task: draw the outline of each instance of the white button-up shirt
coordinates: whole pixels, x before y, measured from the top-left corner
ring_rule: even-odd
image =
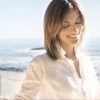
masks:
[[[62,49],[61,51],[62,57],[57,60],[53,60],[45,53],[34,58],[28,66],[27,68],[26,77],[24,81],[23,82],[21,89],[18,93],[14,98],[13,100],[89,100],[91,99],[96,100],[97,97],[98,87],[96,79],[94,75],[94,70],[92,70],[91,65],[88,60],[86,56],[82,53],[78,51],[76,51],[76,55],[79,60],[80,65],[79,70],[80,70],[81,78],[79,78],[74,66],[73,61],[70,59],[64,56],[65,54],[64,50]]]

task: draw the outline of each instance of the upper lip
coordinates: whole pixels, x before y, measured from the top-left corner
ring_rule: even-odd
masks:
[[[71,34],[73,35],[68,35],[68,37],[77,37],[79,35],[75,34]]]

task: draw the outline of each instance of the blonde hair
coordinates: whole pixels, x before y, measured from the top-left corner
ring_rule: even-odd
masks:
[[[80,37],[80,41],[79,39],[80,43],[79,42],[78,46],[81,45],[83,38],[83,32],[85,29],[85,22],[84,18],[85,20],[82,10],[81,11],[80,7],[77,1],[75,0],[52,0],[48,6],[45,13],[44,20],[44,43],[46,44],[44,44],[48,55],[53,59],[58,59],[60,55],[59,54],[59,48],[57,44],[59,41],[58,33],[61,31],[62,26],[62,22],[66,13],[72,8],[72,10],[73,8],[76,12],[77,10],[81,18],[81,23],[82,21],[83,29]]]

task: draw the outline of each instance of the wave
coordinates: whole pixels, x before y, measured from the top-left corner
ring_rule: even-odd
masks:
[[[0,70],[11,70],[15,71],[13,70],[17,71],[21,71],[25,69],[26,69],[26,67],[28,63],[28,61],[23,63],[24,62],[18,61],[7,61],[3,62],[0,62]]]
[[[16,55],[23,56],[32,56],[37,54],[37,55],[42,53],[45,52],[45,49],[41,48],[31,48],[33,49],[27,48],[22,48],[24,49],[20,49],[16,50],[14,54]]]
[[[19,72],[17,71],[21,72],[25,70],[27,68],[21,68],[23,69],[19,68],[21,69],[12,67],[9,68],[6,68],[0,67],[0,70],[11,71],[15,71]]]
[[[7,58],[0,59],[0,69],[5,70],[14,70],[12,71],[16,70],[14,71],[18,70],[22,70],[21,71],[25,69],[26,69],[28,63],[36,56],[45,52],[45,50],[37,50],[39,51],[35,50],[23,49],[20,49],[18,53],[14,54],[14,56],[10,57],[5,57]],[[23,52],[24,51],[26,52]],[[30,52],[32,53],[29,53]]]
[[[16,51],[14,52],[17,53],[26,53],[33,52],[29,49],[31,48],[22,48],[24,49],[19,49]]]

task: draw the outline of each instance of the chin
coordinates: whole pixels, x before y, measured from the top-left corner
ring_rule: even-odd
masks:
[[[78,42],[78,40],[74,40],[69,43],[73,44],[77,44]]]
[[[79,41],[72,41],[68,44],[75,46],[78,42]]]

